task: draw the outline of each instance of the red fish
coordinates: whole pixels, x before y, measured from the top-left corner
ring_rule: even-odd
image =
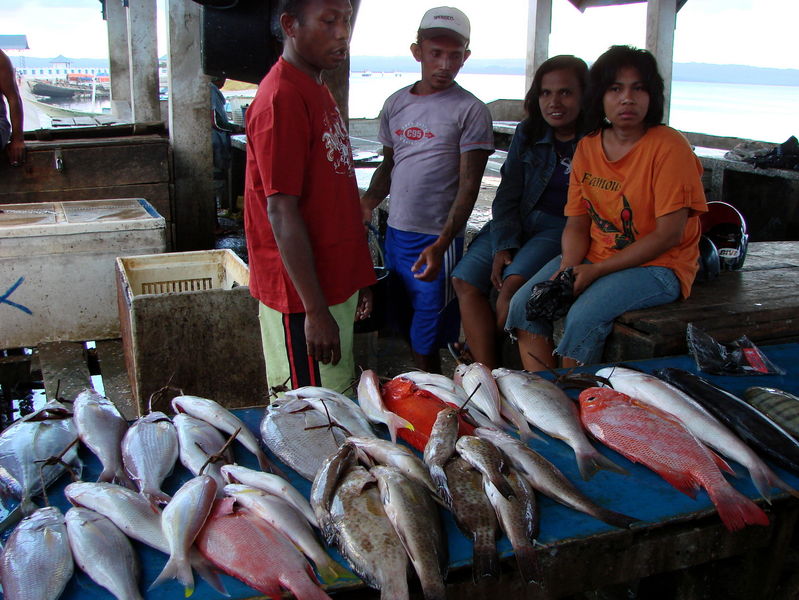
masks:
[[[196,539],[196,544],[202,554],[221,570],[272,598],[282,598],[284,590],[290,590],[298,600],[330,600],[329,596],[319,587],[312,568],[303,556],[284,535],[246,509],[233,509],[234,498],[217,499],[203,528]]]
[[[711,451],[703,445],[678,421],[665,413],[642,404],[624,394],[608,388],[588,388],[579,395],[582,422],[590,432],[604,443],[634,462],[641,463],[654,471],[679,490],[693,498],[700,487],[704,488],[717,509],[724,524],[730,531],[738,530],[748,524],[769,525],[768,516],[747,497],[735,490],[723,476]]]
[[[383,401],[388,410],[402,417],[414,425],[414,430],[404,429],[398,430],[398,436],[419,451],[423,452],[430,436],[431,431],[440,410],[450,406],[458,407],[445,402],[430,392],[419,388],[416,384],[407,379],[401,377],[385,382],[382,387]],[[463,416],[459,415],[459,425],[458,436],[467,435],[473,435],[474,427],[465,421]]]

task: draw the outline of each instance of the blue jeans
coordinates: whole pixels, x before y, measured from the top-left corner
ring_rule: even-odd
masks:
[[[657,266],[646,266],[626,269],[609,274],[594,281],[575,301],[564,320],[564,333],[555,351],[559,355],[573,359],[582,364],[592,364],[601,362],[605,341],[612,329],[614,319],[626,312],[665,304],[676,300],[680,294],[680,282],[670,268]],[[513,337],[518,329],[549,338],[553,337],[553,323],[543,320],[528,321],[525,315],[525,307],[535,283],[548,280],[559,268],[561,257],[557,256],[519,289],[512,299],[505,328]]]

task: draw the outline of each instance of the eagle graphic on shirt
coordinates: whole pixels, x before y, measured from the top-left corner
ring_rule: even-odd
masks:
[[[584,204],[593,222],[603,233],[607,234],[607,246],[616,250],[620,250],[632,244],[636,239],[636,230],[633,223],[633,212],[627,199],[626,196],[622,195],[622,208],[619,214],[619,219],[622,229],[620,229],[612,222],[601,217],[587,198],[583,198]]]
[[[354,169],[350,144],[349,143],[349,137],[339,111],[337,107],[324,115],[324,127],[325,131],[322,136],[322,141],[326,150],[326,156],[337,174],[351,175],[354,176]]]

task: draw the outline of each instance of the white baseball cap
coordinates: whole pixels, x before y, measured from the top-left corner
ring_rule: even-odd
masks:
[[[459,9],[452,7],[443,6],[430,9],[424,14],[419,27],[419,34],[425,38],[435,37],[437,35],[442,35],[457,36],[460,41],[468,42],[470,38],[470,23],[468,17]]]

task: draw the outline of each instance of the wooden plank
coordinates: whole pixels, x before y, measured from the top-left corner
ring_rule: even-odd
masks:
[[[122,343],[120,339],[97,341],[96,346],[105,395],[110,400],[114,403],[126,419],[131,420],[139,417],[138,409],[134,401],[125,361]]]
[[[38,350],[47,399],[55,399],[57,389],[59,396],[69,401],[74,401],[77,394],[87,388],[91,388],[92,384],[84,352],[83,344],[74,342],[53,342],[39,345]]]

